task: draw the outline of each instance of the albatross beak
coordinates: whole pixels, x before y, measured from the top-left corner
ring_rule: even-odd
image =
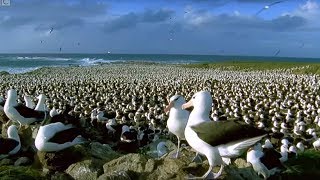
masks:
[[[165,113],[169,112],[172,107],[174,106],[173,102],[170,102],[168,106],[166,106],[166,108],[164,110]]]
[[[193,107],[193,103],[191,99],[190,101],[182,105],[182,109],[187,109],[191,107]]]

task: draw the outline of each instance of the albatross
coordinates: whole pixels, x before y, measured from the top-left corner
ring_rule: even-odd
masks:
[[[18,100],[17,91],[14,89],[10,89],[7,93],[7,99],[4,106],[4,111],[6,115],[11,121],[17,122],[20,124],[20,128],[23,125],[28,125],[36,121],[43,120],[45,117],[45,112],[37,111],[33,109],[29,108],[22,104],[18,104]]]
[[[185,139],[184,131],[187,124],[189,115],[189,111],[182,109],[181,106],[186,102],[183,96],[179,95],[173,95],[169,100],[169,104],[164,110],[165,112],[169,112],[169,117],[167,121],[167,126],[169,130],[169,132],[173,133],[177,138],[178,140],[177,152],[172,155],[176,158],[178,158],[179,154],[180,146],[180,141]]]
[[[10,125],[7,131],[8,137],[9,138],[6,138],[0,137],[0,155],[4,155],[5,156],[9,155],[13,155],[20,151],[21,146],[20,137],[19,137],[17,128],[15,125],[11,125],[11,127]]]
[[[278,172],[280,172],[280,168],[284,167],[279,159],[281,156],[281,154],[277,152],[272,148],[262,149],[262,147],[260,143],[258,143],[248,150],[246,160],[247,158],[247,162],[251,163],[254,170],[259,175],[261,175],[266,179]]]
[[[54,152],[59,151],[78,144],[85,142],[83,136],[86,136],[84,132],[79,128],[80,124],[77,119],[67,114],[66,110],[62,113],[54,116],[43,121],[39,129],[35,139],[35,144],[36,148],[40,151],[47,152]]]
[[[201,91],[194,94],[189,102],[182,105],[183,110],[193,106],[194,107],[189,117],[187,125],[185,129],[185,138],[190,146],[199,153],[205,155],[209,163],[209,169],[202,177],[187,177],[191,179],[204,179],[210,174],[214,166],[220,165],[220,169],[218,173],[214,173],[214,178],[218,178],[220,176],[225,165],[223,158],[228,159],[240,156],[244,152],[251,146],[267,135],[265,131],[246,124],[241,121],[233,121],[229,120],[223,121],[211,121],[209,116],[212,105],[212,98],[210,92],[206,91]]]

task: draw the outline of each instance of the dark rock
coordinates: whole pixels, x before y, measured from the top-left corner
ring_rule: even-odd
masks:
[[[71,176],[63,172],[58,172],[58,171],[56,172],[46,179],[57,180],[74,180]]]
[[[29,165],[33,162],[32,161],[30,158],[26,157],[21,157],[15,161],[14,166],[22,166]]]
[[[107,144],[102,144],[98,142],[91,142],[89,148],[90,146],[89,152],[90,156],[95,157],[95,158],[107,161],[109,161],[119,157],[121,154],[118,153],[112,150],[112,148]]]
[[[103,161],[94,159],[92,160],[86,160],[70,165],[66,171],[65,172],[75,179],[78,180],[94,180],[98,178],[103,172]]]
[[[66,169],[72,164],[81,161],[86,155],[87,154],[85,148],[80,145],[78,145],[56,152],[44,152],[38,151],[37,154],[37,158],[43,167],[54,171],[62,171]]]
[[[99,180],[131,180],[130,175],[129,177],[128,172],[124,171],[117,171],[113,172],[101,175],[98,179]]]

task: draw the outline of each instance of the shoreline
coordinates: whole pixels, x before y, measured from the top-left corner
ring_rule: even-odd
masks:
[[[105,66],[112,65],[170,65],[183,67],[187,68],[212,69],[231,70],[240,71],[257,71],[287,69],[293,69],[293,72],[297,74],[316,74],[320,75],[320,63],[304,62],[277,61],[239,61],[229,60],[217,62],[211,62],[207,61],[199,62],[193,62],[189,63],[185,62],[177,63],[179,62],[171,62],[149,61],[140,61],[133,60],[129,61],[123,61],[101,62],[91,65],[72,65],[72,64],[64,66],[54,66],[36,67],[32,70],[22,71],[24,72],[11,73],[7,71],[0,71],[0,75],[17,74],[25,74],[34,73],[43,69],[52,68],[85,67]]]

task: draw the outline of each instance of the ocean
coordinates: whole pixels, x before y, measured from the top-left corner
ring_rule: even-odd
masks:
[[[251,56],[233,56],[211,55],[190,55],[168,54],[0,54],[0,72],[4,71],[8,72],[12,74],[23,73],[35,70],[42,67],[55,67],[78,66],[90,66],[102,64],[107,63],[122,63],[130,61],[141,62],[152,62],[156,63],[177,64],[203,63],[208,62],[235,61],[269,61],[304,62],[320,62],[320,59],[312,58],[302,58],[280,57],[273,57]]]

